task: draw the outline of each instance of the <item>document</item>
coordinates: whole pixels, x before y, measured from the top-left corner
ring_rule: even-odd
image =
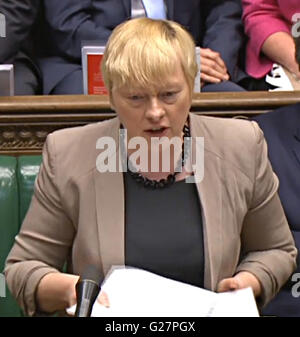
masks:
[[[259,316],[254,296],[251,288],[223,293],[217,293],[184,283],[166,278],[147,271],[135,268],[114,266],[108,274],[102,286],[102,291],[105,291],[109,299],[110,307],[108,308],[101,306],[97,300],[93,307],[92,316],[99,317],[257,317]],[[66,310],[70,315],[75,313],[76,305]]]

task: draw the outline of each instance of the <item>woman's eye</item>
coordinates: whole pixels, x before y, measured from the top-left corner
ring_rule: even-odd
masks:
[[[168,100],[170,100],[175,99],[177,92],[173,91],[170,91],[166,92],[161,94],[163,95],[161,95],[163,99]]]
[[[174,95],[176,93],[174,92],[167,92],[163,94],[165,97],[170,97]]]
[[[128,98],[133,101],[138,101],[143,99],[143,96],[141,95],[133,95]]]

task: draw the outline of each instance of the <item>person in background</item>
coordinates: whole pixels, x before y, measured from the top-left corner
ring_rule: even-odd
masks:
[[[300,33],[294,38],[295,42],[295,44],[296,52],[295,50],[296,58],[296,62],[298,63],[299,67],[300,70]]]
[[[73,0],[44,0],[45,28],[44,36],[47,36],[40,59],[40,65],[43,73],[44,89],[44,94],[83,94],[83,83],[81,61],[81,49],[83,45],[105,45],[114,27],[128,19],[139,16],[147,16],[156,19],[169,19],[178,22],[191,32],[197,45],[201,46],[201,81],[204,91],[241,91],[245,90],[236,83],[247,75],[239,68],[239,57],[244,41],[243,29],[241,17],[242,11],[240,0],[189,0],[185,1],[165,0],[148,1],[144,0],[112,0],[108,1],[100,0],[89,1]]]
[[[259,125],[263,131],[267,141],[269,150],[268,153],[273,168],[279,179],[279,195],[290,227],[297,247],[300,248],[300,146],[300,103],[294,105],[290,105],[267,113],[257,117],[253,118]],[[295,274],[283,288],[270,304],[263,310],[263,314],[267,315],[284,316],[291,316],[300,317],[299,293],[298,292],[299,286],[295,283],[300,281],[300,274]],[[295,39],[296,45],[296,59],[300,69],[300,36]],[[297,269],[295,273],[300,273],[300,264],[298,258],[297,263]]]
[[[293,90],[293,88],[300,89],[300,73],[298,65],[295,59],[295,47],[292,34],[292,26],[300,15],[300,4],[299,0],[242,0],[243,12],[243,20],[245,28],[245,32],[249,39],[246,48],[246,71],[253,79],[246,79],[248,90],[267,90],[276,88],[276,87]]]
[[[125,265],[144,269],[162,276],[218,292],[251,287],[259,305],[264,306],[273,298],[294,270],[297,252],[277,193],[278,183],[267,157],[266,143],[257,123],[243,120],[206,117],[189,113],[197,68],[194,40],[177,22],[139,18],[121,24],[116,27],[109,39],[102,63],[102,72],[112,108],[116,111],[117,117],[103,122],[57,131],[48,136],[43,151],[43,161],[36,182],[30,207],[6,262],[5,275],[9,288],[27,314],[34,315],[39,312],[50,313],[67,308],[76,303],[75,285],[86,266],[90,264],[98,266],[106,276],[112,265]],[[139,156],[129,144],[136,140],[144,141]],[[204,137],[204,148],[198,148],[197,137]],[[159,148],[151,145],[158,137],[162,144]],[[61,273],[67,260],[68,273]],[[203,151],[203,159],[196,154]],[[190,147],[184,144],[190,138]],[[104,143],[109,140],[109,150]],[[171,142],[177,144],[168,148]]]
[[[40,0],[4,0],[0,2],[0,12],[5,16],[6,28],[6,37],[0,39],[0,64],[14,64],[14,79],[15,95],[33,95],[42,93],[42,84],[41,73],[37,64],[35,48],[34,43],[34,37],[36,28],[36,23],[39,16],[40,4]]]

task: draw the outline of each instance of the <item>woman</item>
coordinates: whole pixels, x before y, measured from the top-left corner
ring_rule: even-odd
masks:
[[[79,275],[87,264],[99,265],[106,274],[112,265],[124,264],[149,270],[158,274],[215,291],[226,291],[250,286],[262,306],[273,297],[295,268],[296,249],[277,194],[278,182],[267,159],[265,140],[256,123],[244,121],[202,117],[189,113],[197,67],[195,59],[195,46],[189,34],[176,23],[143,18],[129,21],[117,27],[111,36],[102,62],[102,72],[109,93],[112,107],[116,110],[118,117],[111,120],[78,128],[59,131],[48,136],[44,149],[43,159],[30,208],[8,258],[5,272],[9,287],[27,313],[33,315],[37,310],[48,312],[64,309],[76,302],[75,285]],[[165,162],[167,152],[161,145],[158,150],[152,150],[158,138],[164,144],[169,140],[179,140],[181,147],[172,146]],[[131,169],[123,173],[123,167],[116,158],[127,149],[129,159],[125,161]],[[204,137],[204,161],[198,158],[197,137]],[[192,148],[183,145],[183,136],[192,138]],[[68,258],[69,275],[59,272]],[[134,142],[140,141],[138,149],[131,149]],[[128,137],[120,137],[120,130],[126,131]],[[161,159],[156,168],[155,154]],[[204,164],[204,179],[199,173]]]
[[[297,87],[300,76],[299,68],[295,59],[295,47],[292,34],[292,27],[299,16],[300,12],[300,4],[298,0],[242,0],[243,10],[243,17],[246,33],[249,38],[246,55],[246,69],[249,75],[257,80],[252,81],[252,87],[247,88],[251,90],[258,90],[273,88],[276,86],[276,73],[283,73],[276,65],[274,72],[275,79],[268,79],[266,84],[265,77],[272,69],[274,63],[283,67],[292,83]],[[278,82],[278,87],[282,84]]]

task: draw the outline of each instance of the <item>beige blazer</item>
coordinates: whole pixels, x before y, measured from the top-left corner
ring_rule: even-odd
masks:
[[[49,135],[44,147],[43,162],[35,186],[34,196],[20,232],[8,257],[5,271],[9,288],[27,313],[31,315],[36,311],[34,296],[38,283],[45,274],[61,270],[67,258],[70,273],[80,274],[87,264],[94,263],[102,267],[105,274],[112,265],[124,265],[124,189],[122,173],[99,173],[96,167],[96,159],[101,151],[96,148],[97,139],[107,136],[113,137],[118,145],[119,119],[115,119],[82,127],[61,130]],[[242,270],[249,271],[256,275],[262,284],[263,292],[261,303],[265,304],[276,294],[295,268],[296,249],[277,194],[278,181],[272,170],[268,160],[266,144],[262,133],[256,123],[243,120],[202,117],[190,114],[191,134],[194,140],[196,136],[204,136],[204,178],[197,186],[203,217],[205,262],[205,288],[215,290],[219,281]]]

